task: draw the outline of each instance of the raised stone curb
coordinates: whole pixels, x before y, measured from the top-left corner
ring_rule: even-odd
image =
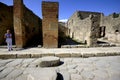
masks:
[[[71,53],[56,53],[55,56],[62,58],[69,57],[71,57]]]
[[[72,48],[68,49],[64,48],[58,49],[54,48],[56,49],[43,49],[45,48],[41,49],[39,48],[35,48],[31,49],[33,48],[27,50],[26,48],[26,50],[16,51],[11,51],[9,52],[5,49],[0,49],[0,59],[16,58],[39,58],[47,56],[54,56],[62,58],[75,57],[84,57],[82,58],[87,57],[94,57],[109,56],[115,56],[120,55],[120,47],[115,47],[111,48],[107,47],[109,48],[78,48],[80,49],[76,48],[78,49],[73,48],[72,50]]]

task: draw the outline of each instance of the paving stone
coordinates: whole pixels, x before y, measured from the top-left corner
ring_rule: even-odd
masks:
[[[23,73],[23,75],[29,74],[30,75],[26,77],[30,78],[30,80],[56,80],[57,76],[57,72],[53,69],[45,68],[27,68]],[[39,75],[38,76],[38,74],[39,74]]]
[[[15,66],[13,67],[20,65],[20,63],[24,60],[20,59],[15,59],[17,60],[14,59],[13,61],[8,63],[5,67],[10,67]]]
[[[83,78],[83,80],[93,80],[95,76],[93,73],[93,71],[89,70],[88,71],[84,70],[81,74],[81,75]]]
[[[61,74],[63,79],[61,80],[71,80],[70,72],[69,74],[68,71],[60,71],[59,73]]]
[[[82,76],[78,74],[71,74],[71,80],[83,80]]]
[[[13,61],[13,59],[8,59],[4,60],[0,60],[0,67],[3,66],[4,66],[8,63]]]
[[[17,77],[21,75],[23,73],[24,69],[18,68],[16,69],[15,69],[7,75],[4,79],[7,80],[13,80]]]
[[[5,68],[1,73],[0,71],[0,80],[3,78],[4,78],[15,69],[12,67],[9,68]]]
[[[93,71],[93,73],[95,76],[96,77],[92,80],[108,80],[109,76],[106,70],[104,70],[100,69],[102,70],[97,70]]]
[[[75,68],[79,65],[75,64],[70,64],[72,65],[67,65],[67,68],[70,69],[77,69]]]
[[[34,68],[39,66],[40,62],[41,62],[41,58],[37,58],[33,60],[28,66],[29,67],[34,67]]]
[[[75,69],[70,69],[67,71],[71,74],[75,74],[79,72]]]
[[[41,59],[40,66],[43,67],[52,67],[60,65],[60,59],[61,58],[52,56],[48,56],[46,57],[42,57]]]
[[[25,67],[24,68],[29,66],[30,64],[31,63],[35,60],[33,59],[23,59],[25,60],[21,63],[21,67]]]

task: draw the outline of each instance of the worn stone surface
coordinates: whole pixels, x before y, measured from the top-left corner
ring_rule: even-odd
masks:
[[[42,17],[43,15],[42,25],[43,39],[43,47],[50,48],[57,48],[58,46],[58,14],[59,6],[58,2],[51,2],[43,1],[42,4]]]
[[[95,46],[97,41],[96,42],[96,38],[100,35],[98,35],[100,22],[100,14],[102,13],[93,12],[79,11],[78,11],[74,13],[69,19],[67,23],[67,27],[70,29],[69,32],[69,36],[73,39],[79,42],[83,43],[87,43],[88,46]]]
[[[106,30],[105,28],[105,36],[109,41],[114,42],[120,43],[120,26],[119,28],[120,24],[120,14],[118,13],[112,13],[114,14],[110,14],[109,16],[104,16],[104,14],[101,15],[101,21],[100,25],[103,26],[105,26]]]
[[[58,66],[60,63],[60,58],[59,57],[49,56],[47,57],[42,57],[41,59],[40,66],[43,67],[51,67]]]
[[[81,80],[79,79],[86,80],[119,80],[120,78],[120,56],[108,56],[104,57],[99,57],[81,58],[63,58],[59,59],[64,63],[59,66],[55,67],[43,68],[39,66],[35,66],[40,64],[39,63],[41,62],[42,58],[22,59],[8,59],[4,60],[0,59],[0,64],[4,64],[0,66],[0,80],[34,80],[68,80]]]

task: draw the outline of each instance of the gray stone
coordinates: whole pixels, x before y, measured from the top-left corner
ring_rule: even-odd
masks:
[[[4,78],[15,69],[12,67],[8,68],[6,68],[1,72],[0,73],[0,79]]]
[[[27,75],[27,78],[29,78],[29,80],[56,80],[57,78],[57,73],[54,69],[44,68],[28,68],[24,71],[22,76],[28,74],[30,75]]]
[[[19,76],[23,73],[24,69],[20,68],[17,68],[15,69],[4,78],[6,80],[13,80]]]
[[[59,73],[62,75],[63,79],[61,80],[71,80],[71,78],[70,73],[69,73],[66,71],[60,71]]]
[[[69,53],[57,53],[54,55],[61,58],[70,57],[71,57],[71,54]]]
[[[42,57],[41,59],[40,66],[43,67],[49,67],[58,66],[60,63],[60,58],[59,57],[49,56],[47,57]]]
[[[71,74],[71,80],[83,80],[82,76],[78,74]]]

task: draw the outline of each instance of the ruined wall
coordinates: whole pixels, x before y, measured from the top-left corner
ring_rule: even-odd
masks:
[[[40,31],[39,33],[41,26],[41,19],[36,16],[33,12],[27,9],[23,3],[23,0],[14,0],[14,26],[15,34],[16,46],[22,48],[20,47],[24,47],[27,46],[30,41],[33,41],[30,39],[34,39],[33,35],[34,36],[40,37]]]
[[[42,20],[37,16],[30,10],[24,6],[24,8],[23,15],[24,13],[23,18],[23,22],[25,33],[26,43],[27,41],[26,45],[27,43],[27,46],[33,43],[34,44],[38,44],[36,43],[42,44]]]
[[[8,6],[0,2],[0,45],[3,44],[1,45],[5,44],[4,34],[5,34],[7,29],[10,29],[12,33],[14,39],[14,35],[13,24],[13,7],[12,6]],[[14,44],[14,40],[13,38],[13,42]]]
[[[58,47],[58,14],[59,6],[58,2],[47,2],[43,1],[42,4],[42,17],[43,15],[42,25],[43,39],[43,47],[50,48],[54,48]]]
[[[114,14],[107,16],[101,15],[101,21],[100,25],[103,26],[107,27],[106,28],[105,35],[105,37],[109,38],[107,39],[113,42],[119,42],[120,44],[120,14],[118,14],[114,13]]]
[[[99,27],[99,25],[100,21],[99,23],[100,19],[100,13],[88,12],[80,11],[78,11],[74,13],[70,18],[67,23],[68,28],[70,29],[69,32],[70,37],[74,39],[79,42],[85,43],[90,41],[91,35],[92,35],[92,38],[94,36],[94,38],[97,37],[98,37]],[[95,21],[93,22],[91,19],[91,15],[95,15],[98,16],[98,21],[95,19],[97,21],[97,25],[95,25],[95,28],[93,25]],[[94,31],[91,30],[91,28],[94,28]],[[91,34],[96,34],[94,35],[93,35]]]

